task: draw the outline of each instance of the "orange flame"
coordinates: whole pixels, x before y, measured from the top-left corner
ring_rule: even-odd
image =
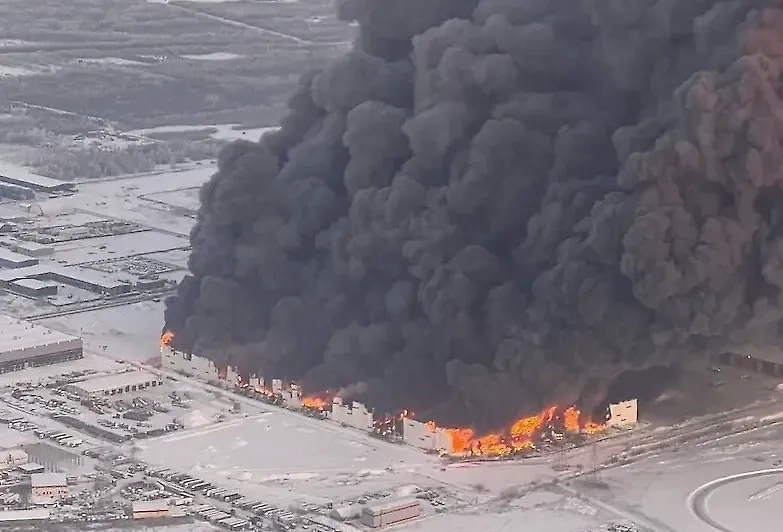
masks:
[[[446,429],[451,441],[451,454],[462,456],[504,456],[512,453],[534,449],[537,442],[547,430],[557,434],[596,434],[606,429],[606,425],[594,422],[589,418],[582,420],[581,412],[574,406],[564,409],[553,406],[544,409],[536,415],[517,419],[504,433],[492,433],[479,436],[475,434],[473,430],[466,428],[456,428]]]
[[[307,396],[302,399],[302,406],[308,408],[322,410],[326,408],[331,402],[322,397],[316,396]]]
[[[170,344],[174,338],[174,333],[170,331],[165,331],[167,332],[164,332],[160,339],[160,345],[162,346],[166,346],[170,345]]]

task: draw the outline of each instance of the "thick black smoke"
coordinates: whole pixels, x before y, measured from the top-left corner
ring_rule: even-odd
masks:
[[[166,326],[176,333],[176,346],[239,364],[246,370],[301,380],[308,389],[352,389],[381,409],[419,408],[443,422],[500,422],[546,403],[600,402],[613,379],[625,370],[667,365],[726,344],[780,342],[783,286],[783,14],[772,0],[342,0],[338,14],[361,23],[355,49],[337,61],[303,77],[280,130],[257,143],[236,142],[221,154],[218,171],[202,189],[200,217],[192,235],[191,273],[167,305]]]

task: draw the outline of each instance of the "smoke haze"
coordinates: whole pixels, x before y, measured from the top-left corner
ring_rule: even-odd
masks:
[[[279,130],[254,143],[239,140],[222,151],[217,172],[201,190],[201,211],[193,233],[189,275],[166,305],[166,327],[176,333],[175,347],[237,364],[246,371],[298,380],[309,390],[348,389],[384,411],[407,407],[445,423],[498,423],[550,403],[595,405],[621,371],[666,365],[728,345],[779,343],[783,301],[783,172],[783,104],[783,14],[772,1],[657,0],[341,0],[337,6],[339,17],[361,23],[354,49],[331,64],[303,76]]]

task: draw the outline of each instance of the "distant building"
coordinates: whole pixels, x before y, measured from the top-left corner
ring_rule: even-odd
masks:
[[[83,399],[95,399],[101,397],[116,395],[124,393],[134,392],[152,387],[156,387],[163,384],[163,380],[157,375],[144,371],[130,371],[113,375],[97,377],[74,383],[65,386],[66,390],[76,394]]]
[[[69,191],[75,188],[73,183],[71,183],[34,174],[20,171],[13,175],[5,174],[0,174],[0,182],[25,187],[42,192],[48,192]]]
[[[35,192],[30,188],[13,184],[0,182],[0,197],[3,197],[14,200],[31,200],[35,198]]]
[[[368,505],[362,510],[361,521],[365,526],[376,528],[383,527],[409,520],[419,517],[421,512],[419,500],[414,499],[409,500],[395,501],[387,502],[375,505]]]
[[[170,514],[170,507],[167,501],[163,500],[153,500],[151,501],[134,501],[132,504],[132,515],[133,519],[144,519],[168,517]]]
[[[48,281],[44,281],[36,279],[25,278],[18,280],[12,282],[9,288],[13,291],[22,295],[39,298],[44,297],[55,296],[58,294],[59,286],[56,282]]]
[[[740,369],[744,371],[762,374],[775,378],[783,378],[783,356],[778,352],[771,350],[759,350],[747,349],[753,354],[722,353],[716,357],[716,362],[721,365],[732,366]]]
[[[0,523],[18,523],[42,521],[48,521],[50,517],[50,512],[46,509],[28,509],[24,510],[16,510],[0,511]]]
[[[69,491],[68,489],[66,475],[57,473],[38,473],[31,475],[31,498],[34,503],[43,505],[52,504],[62,498],[66,497]]]
[[[7,238],[1,241],[0,240],[0,245],[12,251],[32,257],[45,257],[54,254],[54,246],[11,238]]]
[[[31,367],[41,366],[83,358],[83,344],[81,338],[56,331],[40,325],[8,316],[0,315],[0,369],[0,373],[19,370]]]
[[[0,248],[0,267],[5,268],[25,268],[37,265],[40,261],[38,259],[17,253],[4,248]]]
[[[342,398],[336,397],[333,399],[332,410],[329,414],[329,418],[335,422],[355,428],[363,430],[371,430],[373,426],[374,420],[372,412],[364,405],[355,401],[349,406],[344,404]]]
[[[16,448],[6,449],[0,450],[0,470],[12,469],[27,463],[29,459],[28,453],[22,449]]]
[[[45,467],[40,464],[32,462],[28,462],[18,466],[18,471],[24,474],[31,475],[35,473],[45,473]]]
[[[96,293],[115,296],[125,294],[133,290],[133,286],[129,283],[121,281],[76,267],[66,268],[59,268],[48,265],[37,264],[29,267],[21,267],[0,271],[0,288],[12,288],[12,284],[20,279],[29,278],[45,281],[51,281],[73,286]]]

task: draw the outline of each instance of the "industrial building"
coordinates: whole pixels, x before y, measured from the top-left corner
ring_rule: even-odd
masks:
[[[332,410],[329,414],[329,419],[341,424],[362,430],[371,430],[374,423],[373,413],[364,405],[355,401],[350,405],[345,405],[340,397],[333,398]]]
[[[48,521],[50,518],[50,511],[46,509],[27,509],[23,510],[12,510],[0,511],[0,523],[20,523],[29,522]]]
[[[388,502],[375,505],[368,505],[362,510],[361,523],[372,528],[378,528],[388,526],[419,517],[421,510],[419,501],[415,499],[404,500]]]
[[[8,316],[0,315],[0,364],[0,373],[19,370],[31,367],[46,365],[83,358],[83,343],[81,338],[56,331],[40,325]]]
[[[168,517],[170,514],[170,507],[167,501],[163,500],[152,500],[150,501],[134,501],[132,504],[132,515],[133,519],[147,519]]]
[[[4,248],[0,248],[0,267],[5,268],[12,268],[16,269],[21,268],[25,268],[37,265],[40,261],[35,258],[20,254]]]
[[[35,192],[30,188],[8,183],[0,183],[0,197],[3,197],[14,200],[31,200],[35,198]]]
[[[27,172],[19,171],[10,176],[10,173],[0,174],[0,182],[4,183],[8,183],[42,192],[52,192],[69,191],[74,190],[75,186],[71,183],[34,174]]]
[[[55,251],[53,246],[11,238],[0,240],[0,245],[10,250],[27,256],[40,258],[52,255]]]
[[[67,496],[68,492],[67,480],[65,474],[53,473],[40,473],[31,475],[31,499],[36,504],[52,504],[58,500]]]
[[[425,423],[407,417],[402,420],[403,426],[402,431],[404,443],[423,450],[430,451],[450,450],[452,446],[452,440],[449,434],[445,429],[438,427],[433,423]]]
[[[206,358],[174,350],[168,346],[161,346],[161,367],[167,369],[178,372],[210,382],[228,384],[232,386],[239,382],[239,374],[230,366],[223,369],[219,368],[214,362]],[[277,385],[279,389],[278,393],[282,393],[282,381],[278,381]],[[275,386],[275,381],[273,381],[273,391]]]
[[[117,296],[133,291],[133,286],[128,283],[100,275],[87,272],[80,267],[66,268],[58,268],[47,265],[38,264],[33,266],[9,269],[0,271],[0,287],[9,289],[13,289],[13,282],[27,278],[60,283],[84,289],[96,293]]]
[[[97,377],[70,384],[64,387],[68,391],[77,395],[83,399],[96,399],[96,398],[134,392],[146,389],[150,387],[155,387],[163,384],[163,380],[156,375],[145,371],[129,371],[122,373]]]
[[[39,298],[52,296],[56,296],[58,294],[59,286],[57,283],[50,281],[44,281],[36,279],[24,278],[12,282],[9,287],[12,291],[25,296]]]

